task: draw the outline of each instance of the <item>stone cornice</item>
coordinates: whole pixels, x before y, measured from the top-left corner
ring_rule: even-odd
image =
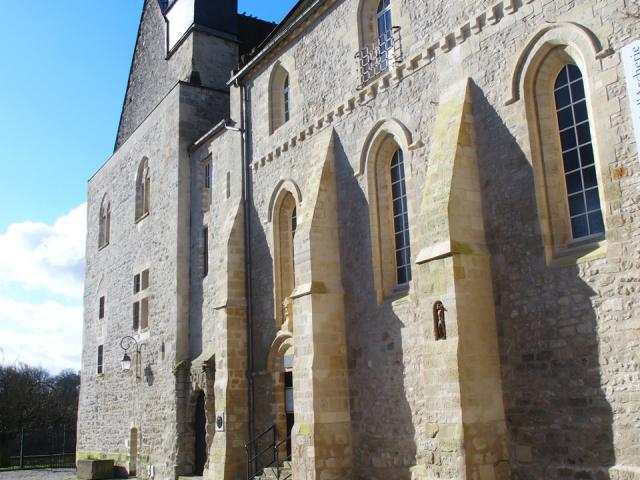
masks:
[[[353,93],[344,101],[315,120],[283,143],[273,146],[267,153],[252,161],[251,166],[254,172],[276,160],[286,152],[333,124],[337,123],[360,107],[368,103],[391,88],[397,86],[403,79],[432,64],[437,57],[451,52],[466,42],[470,37],[480,35],[513,14],[538,0],[522,0],[522,6],[519,0],[501,0],[482,12],[473,16],[463,24],[443,36],[439,36],[427,43],[427,47],[409,56],[402,62],[397,65],[389,72],[376,78],[366,85],[359,91]],[[415,150],[424,146],[423,141],[417,137],[413,144],[409,146],[409,150]]]

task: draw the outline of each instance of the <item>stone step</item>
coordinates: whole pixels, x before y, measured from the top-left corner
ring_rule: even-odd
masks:
[[[285,465],[279,469],[274,467],[265,468],[261,476],[256,477],[256,480],[287,480],[292,478],[292,471],[291,473],[290,462],[285,462]],[[289,465],[286,465],[288,463]]]

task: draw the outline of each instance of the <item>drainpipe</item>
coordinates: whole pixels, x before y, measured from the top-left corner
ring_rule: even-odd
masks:
[[[249,144],[247,136],[248,128],[248,106],[247,87],[236,80],[236,85],[240,87],[241,107],[241,150],[242,172],[242,190],[244,233],[245,269],[246,314],[247,346],[247,370],[246,374],[248,383],[248,434],[249,456],[253,456],[251,441],[254,434],[254,383],[253,372],[254,368],[253,355],[253,323],[252,300],[252,286],[251,267],[252,263],[251,248],[251,236],[250,213],[251,189],[250,170],[248,165],[249,153]]]

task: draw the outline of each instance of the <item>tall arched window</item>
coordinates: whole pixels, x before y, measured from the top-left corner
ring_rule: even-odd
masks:
[[[270,79],[269,92],[270,133],[272,133],[291,118],[291,107],[292,103],[291,90],[291,79],[288,71],[278,62],[273,68]]]
[[[98,244],[99,248],[101,248],[109,244],[110,240],[110,233],[111,209],[110,202],[106,194],[103,198],[100,208],[99,217],[99,240]]]
[[[600,202],[599,191],[584,84],[581,70],[575,64],[567,64],[562,68],[555,81],[554,90],[556,113],[557,115],[569,212],[571,232],[573,240],[582,240],[604,234],[604,225]]]
[[[381,71],[387,71],[393,63],[394,45],[392,27],[391,0],[380,0],[377,8],[376,17],[376,21],[378,33],[378,45],[380,53],[380,67]]]
[[[136,194],[135,215],[135,219],[138,220],[149,213],[150,203],[150,177],[149,172],[148,159],[146,157],[140,162],[136,179]]]
[[[406,147],[411,144],[409,133],[398,121],[385,121],[378,126],[369,134],[362,151],[360,172],[367,175],[368,195],[371,232],[371,248],[375,290],[378,303],[406,293],[412,279],[409,202],[407,185],[409,172],[405,167],[405,157]]]
[[[604,239],[606,228],[606,209],[602,208],[604,199],[599,168],[597,143],[594,139],[594,124],[590,114],[594,106],[591,102],[587,69],[589,64],[582,63],[582,54],[573,45],[542,44],[540,48],[533,51],[527,69],[523,71],[522,84],[527,115],[527,125],[531,141],[531,154],[537,207],[546,259],[550,263],[560,256],[572,255],[571,250],[578,254],[590,244],[596,249],[598,240]]]
[[[274,219],[276,224],[274,226],[276,230],[276,252],[275,257],[276,277],[276,321],[278,328],[285,320],[286,315],[284,302],[293,292],[295,285],[294,248],[294,238],[297,227],[297,208],[294,196],[289,191],[284,191],[282,196],[276,206],[277,215]]]
[[[284,82],[283,91],[284,122],[289,121],[290,117],[290,91],[289,76],[287,75]]]
[[[411,279],[411,258],[407,195],[403,156],[402,150],[398,149],[393,155],[390,168],[393,218],[395,249],[396,282],[399,286],[407,284]]]

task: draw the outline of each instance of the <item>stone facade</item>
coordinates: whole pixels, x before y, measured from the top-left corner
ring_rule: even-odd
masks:
[[[248,477],[245,447],[258,434],[276,424],[282,461],[288,431],[293,479],[640,479],[639,254],[640,173],[620,49],[640,37],[637,7],[631,0],[458,2],[390,0],[393,46],[367,58],[383,67],[365,79],[359,67],[375,34],[378,0],[304,0],[238,69],[240,41],[210,28],[190,29],[175,52],[162,52],[161,12],[154,0],[147,0],[114,155],[90,181],[83,367],[78,448],[80,457],[108,457],[139,476],[166,479],[197,473],[202,462],[205,478],[232,480]],[[581,240],[571,228],[561,151],[567,150],[557,120],[553,85],[560,69],[576,64],[582,74],[588,129],[593,158],[605,232]],[[409,282],[398,281],[396,180],[388,172],[399,150],[404,167],[411,275]],[[149,298],[149,329],[138,333],[131,330],[132,278],[149,268]],[[150,215],[134,223],[136,171],[142,158],[148,158],[151,178]],[[144,348],[134,358],[141,374],[121,372],[119,338],[132,334]],[[106,193],[111,207],[109,245],[98,248],[100,209]],[[96,376],[97,345],[104,345],[104,372]],[[199,392],[203,392],[204,427],[198,423]],[[199,435],[204,435],[205,459],[199,460]],[[136,428],[138,451],[132,453],[131,428]],[[106,298],[104,319],[97,312],[100,297]],[[270,462],[263,454],[257,467]]]

